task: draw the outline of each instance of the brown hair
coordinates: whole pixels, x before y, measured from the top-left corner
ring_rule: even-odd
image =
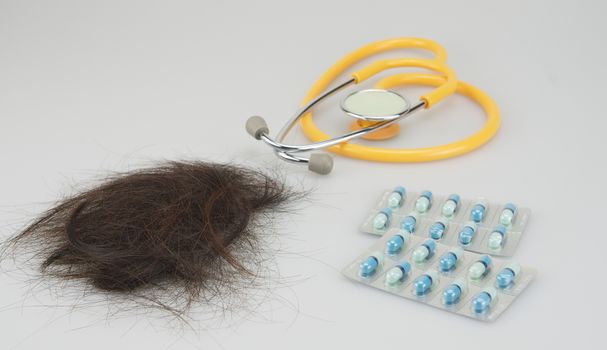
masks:
[[[286,210],[286,204],[300,195],[285,186],[284,182],[262,172],[233,165],[199,162],[172,162],[155,167],[112,176],[99,186],[65,199],[52,208],[8,242],[11,247],[26,246],[42,258],[41,269],[44,275],[70,280],[78,280],[103,291],[141,295],[156,302],[173,311],[185,311],[158,299],[158,291],[169,289],[185,302],[186,309],[196,299],[209,297],[208,293],[217,294],[241,277],[255,273],[247,268],[246,261],[258,253],[256,232],[269,225],[270,214]],[[151,289],[154,293],[144,294]]]

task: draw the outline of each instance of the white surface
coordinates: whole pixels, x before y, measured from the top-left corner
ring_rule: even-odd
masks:
[[[495,140],[472,154],[445,161],[423,164],[377,164],[337,157],[334,172],[326,178],[307,173],[304,167],[283,166],[292,178],[317,187],[312,202],[290,219],[278,263],[283,276],[296,276],[298,281],[280,291],[254,315],[213,330],[196,332],[161,326],[162,321],[143,315],[115,319],[104,314],[104,307],[72,309],[40,305],[56,301],[27,293],[31,286],[10,275],[0,274],[0,348],[5,349],[117,349],[262,348],[269,349],[430,347],[437,348],[461,344],[474,348],[512,349],[519,347],[597,348],[604,344],[606,233],[601,224],[606,209],[605,119],[606,45],[605,4],[597,1],[472,1],[303,1],[299,2],[145,1],[0,1],[0,157],[3,166],[0,187],[1,236],[7,237],[71,186],[112,170],[121,170],[157,159],[193,158],[275,165],[279,163],[264,145],[251,139],[244,131],[245,120],[252,114],[264,115],[274,133],[291,114],[313,81],[343,54],[372,41],[401,35],[433,38],[449,49],[449,62],[462,79],[489,92],[501,106],[503,125]],[[495,324],[482,324],[348,282],[338,271],[376,238],[356,231],[362,219],[383,189],[398,184],[414,190],[431,189],[438,193],[458,192],[463,196],[485,196],[499,202],[514,201],[535,211],[515,258],[540,270],[537,280]],[[455,140],[480,127],[484,118],[481,111],[462,97],[454,97],[428,113],[404,122],[402,137],[389,145],[422,146]],[[322,127],[333,132],[343,130],[352,120],[342,117],[336,99],[317,116]],[[401,90],[411,98],[419,90]]]

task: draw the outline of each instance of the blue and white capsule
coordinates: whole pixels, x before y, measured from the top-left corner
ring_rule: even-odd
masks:
[[[486,216],[486,213],[488,209],[488,205],[486,201],[482,199],[479,199],[474,205],[471,210],[470,213],[470,220],[473,221],[478,224],[484,221]]]
[[[386,243],[386,253],[392,255],[400,253],[405,246],[408,242],[410,238],[410,233],[406,231],[401,231],[390,238]]]
[[[513,222],[518,210],[516,205],[512,203],[507,203],[504,207],[501,213],[499,218],[500,224],[504,225],[505,226],[510,226]]]
[[[479,280],[483,278],[490,272],[492,265],[492,258],[488,255],[483,255],[469,267],[468,274],[469,278],[475,280]]]
[[[390,208],[384,208],[378,213],[376,215],[373,220],[373,228],[376,230],[384,230],[389,227],[391,218],[392,216],[392,209]]]
[[[411,264],[405,261],[400,263],[389,270],[388,271],[385,276],[385,284],[388,286],[395,286],[401,284],[407,277],[411,271]]]
[[[473,221],[468,221],[460,231],[458,235],[458,240],[459,244],[465,246],[469,245],[472,241],[477,231],[477,224]]]
[[[488,240],[487,244],[490,249],[494,250],[498,250],[502,248],[504,244],[507,230],[506,226],[499,224],[494,228],[489,237]]]
[[[457,194],[451,194],[448,198],[443,205],[442,209],[442,213],[446,218],[450,218],[454,216],[457,212],[460,201],[461,200],[459,195]]]
[[[379,252],[373,253],[363,261],[360,264],[360,276],[365,278],[373,276],[381,266],[383,262],[383,255]]]
[[[499,288],[504,289],[509,287],[514,284],[520,275],[521,267],[518,263],[514,262],[510,262],[497,274],[496,279],[496,284]]]
[[[426,190],[421,193],[416,201],[415,205],[415,209],[418,213],[423,214],[425,213],[431,208],[433,195],[431,191]]]
[[[452,305],[456,304],[460,301],[462,296],[467,292],[467,282],[463,279],[459,278],[454,280],[451,284],[447,286],[443,292],[443,303],[446,305]]]
[[[439,265],[440,271],[444,272],[448,272],[454,270],[457,266],[458,261],[463,257],[464,252],[461,247],[455,247],[446,252],[440,257],[439,261]]]
[[[397,186],[389,196],[388,199],[388,206],[393,209],[397,209],[401,207],[405,199],[406,193],[406,192],[405,188],[401,186]]]
[[[428,294],[432,289],[433,285],[438,284],[438,273],[434,270],[430,270],[416,278],[413,284],[413,293],[418,296],[422,296]]]
[[[411,212],[401,220],[401,229],[410,233],[414,233],[416,229],[417,225],[419,221],[419,216],[417,212]]]
[[[480,292],[473,298],[471,303],[472,307],[472,311],[477,314],[482,314],[487,312],[496,301],[497,291],[494,287],[487,287]]]
[[[436,248],[436,244],[434,240],[429,239],[422,243],[413,251],[412,256],[413,261],[417,263],[421,263],[429,259],[434,253]]]
[[[448,228],[448,221],[443,218],[441,218],[435,222],[430,226],[428,234],[429,234],[429,237],[435,240],[439,240],[443,238],[444,235]]]

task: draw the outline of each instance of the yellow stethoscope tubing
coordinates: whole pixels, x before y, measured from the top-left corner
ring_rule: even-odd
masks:
[[[449,158],[469,152],[483,145],[494,136],[500,126],[500,112],[495,102],[483,91],[469,84],[456,80],[454,91],[472,99],[482,106],[486,113],[487,119],[485,125],[476,133],[462,140],[438,146],[422,148],[403,148],[399,149],[372,147],[350,143],[343,143],[328,148],[331,152],[359,159],[388,162],[424,162]],[[427,39],[411,38],[401,38],[381,41],[367,45],[351,53],[343,58],[325,72],[310,89],[304,100],[304,105],[319,95],[339,76],[350,67],[360,61],[378,53],[397,49],[412,48],[420,48],[432,51],[435,55],[435,70],[444,72],[446,57],[446,51],[437,43]],[[382,80],[378,85],[384,88],[408,84],[417,84],[435,86],[440,86],[449,81],[448,76],[418,73],[405,73],[391,76]],[[305,135],[314,142],[319,142],[332,138],[316,126],[313,120],[312,113],[309,112],[300,119],[300,124]],[[451,88],[449,87],[442,90],[434,90],[428,94],[422,96],[427,108],[444,98]],[[357,72],[361,81],[369,77],[367,73],[380,71],[391,67],[382,68],[376,65],[373,69],[367,67]],[[384,66],[388,60],[380,60]],[[352,76],[357,80],[355,72]]]

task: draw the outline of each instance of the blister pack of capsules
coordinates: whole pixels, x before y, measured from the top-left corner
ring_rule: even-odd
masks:
[[[428,237],[447,245],[459,246],[466,250],[499,256],[513,256],[530,217],[531,211],[527,208],[520,208],[514,203],[499,204],[489,202],[483,198],[475,199],[461,198],[458,194],[442,195],[434,195],[431,191],[413,192],[408,192],[402,186],[398,186],[392,190],[384,193],[361,226],[361,231],[373,234],[382,235],[394,227],[421,237]]]
[[[343,274],[351,279],[404,298],[418,301],[450,312],[484,321],[494,321],[519,296],[536,275],[536,270],[513,262],[498,262],[488,255],[465,251],[460,246],[449,246],[427,237],[418,236],[399,229],[389,229],[378,241],[343,270]]]

